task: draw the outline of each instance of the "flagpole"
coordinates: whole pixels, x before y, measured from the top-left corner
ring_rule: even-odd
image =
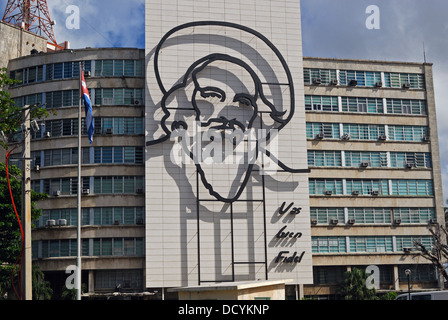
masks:
[[[82,159],[81,136],[82,127],[81,122],[81,115],[82,93],[82,78],[81,76],[83,71],[82,68],[82,62],[79,62],[79,96],[78,119],[78,168],[77,203],[77,253],[76,266],[75,287],[77,292],[76,297],[77,300],[81,300],[81,236],[81,221],[82,217],[81,212],[81,188],[82,184],[81,177],[81,163]]]

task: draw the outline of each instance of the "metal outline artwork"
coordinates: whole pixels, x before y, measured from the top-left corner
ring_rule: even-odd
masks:
[[[284,58],[274,44],[259,32],[245,26],[233,23],[220,21],[198,21],[183,24],[176,27],[167,32],[162,38],[155,49],[154,58],[154,70],[157,83],[163,95],[161,102],[161,107],[164,113],[160,123],[165,135],[157,139],[146,142],[146,146],[151,146],[165,141],[169,139],[173,131],[182,127],[186,130],[187,124],[182,121],[174,121],[170,129],[166,126],[166,121],[171,114],[166,105],[167,100],[173,92],[186,86],[190,73],[195,78],[196,74],[213,62],[218,61],[224,61],[236,64],[245,69],[251,76],[255,85],[255,94],[253,99],[249,99],[251,104],[254,109],[254,113],[250,120],[247,128],[235,119],[229,120],[225,118],[217,118],[209,119],[207,123],[200,126],[206,126],[212,122],[219,122],[223,124],[216,129],[225,128],[235,128],[235,125],[241,128],[250,129],[257,116],[258,110],[256,100],[261,99],[263,103],[271,109],[270,116],[275,122],[281,124],[275,129],[280,130],[288,124],[294,115],[295,111],[295,102],[294,87],[291,72]],[[226,54],[218,53],[213,53],[196,60],[188,69],[183,77],[182,81],[168,90],[164,87],[159,70],[159,55],[163,45],[169,37],[180,30],[198,26],[220,26],[238,29],[249,33],[261,40],[273,51],[283,67],[287,77],[288,81],[285,85],[289,87],[290,99],[290,109],[280,113],[271,102],[267,100],[263,93],[263,84],[253,69],[246,63],[240,59]],[[207,180],[204,172],[200,164],[195,162],[196,169],[204,186],[209,192],[214,197],[219,201],[230,204],[237,201],[246,187],[254,167],[253,163],[249,164],[243,180],[240,184],[239,189],[235,195],[231,198],[226,198],[220,195]],[[311,169],[294,169],[287,166],[268,151],[264,149],[265,155],[274,160],[277,165],[286,172],[295,173],[309,173]],[[204,92],[197,87],[198,85],[195,79],[195,88],[193,93],[192,108],[181,108],[184,110],[191,110],[196,112],[196,121],[198,121],[201,113],[194,98],[198,91],[201,96],[205,97]],[[207,87],[210,89],[219,92],[220,89],[216,87]],[[190,151],[189,157],[194,160],[194,154]],[[265,138],[267,142],[270,138],[270,131]],[[288,115],[285,119],[281,119],[287,112],[289,111]],[[258,155],[258,141],[257,143],[257,157]]]

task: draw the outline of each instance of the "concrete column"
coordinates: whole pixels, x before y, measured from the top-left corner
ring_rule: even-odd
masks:
[[[394,286],[394,290],[397,291],[399,290],[399,284],[400,286],[399,279],[398,267],[399,266],[395,265],[393,267],[393,272]]]

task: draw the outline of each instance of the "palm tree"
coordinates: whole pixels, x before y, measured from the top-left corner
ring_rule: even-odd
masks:
[[[33,265],[32,270],[33,271],[32,280],[33,300],[50,300],[52,297],[53,291],[50,286],[50,282],[45,280],[44,278],[44,274],[40,269],[38,266]]]

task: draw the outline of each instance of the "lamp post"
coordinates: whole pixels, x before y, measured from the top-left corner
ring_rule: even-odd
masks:
[[[411,300],[410,285],[410,279],[411,271],[410,269],[406,269],[405,271],[406,277],[407,275],[408,289],[408,300]]]

